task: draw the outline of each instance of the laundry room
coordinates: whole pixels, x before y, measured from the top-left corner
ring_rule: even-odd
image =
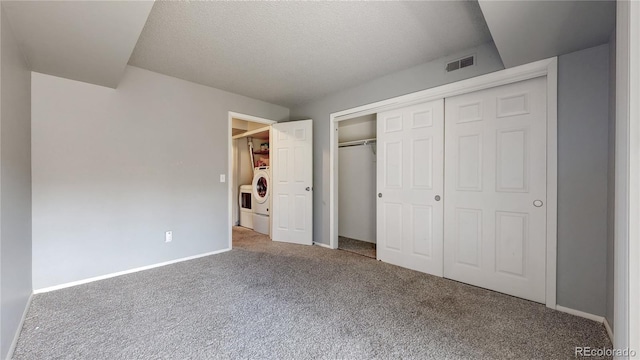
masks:
[[[270,210],[271,206],[270,189],[271,172],[270,167],[270,124],[250,121],[232,117],[232,148],[233,166],[232,187],[234,191],[233,198],[238,200],[233,202],[233,216],[232,225],[261,234],[270,236],[271,232]]]

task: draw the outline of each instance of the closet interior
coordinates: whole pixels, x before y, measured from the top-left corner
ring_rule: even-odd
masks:
[[[339,166],[338,175],[338,248],[376,259],[376,125],[376,114],[372,114],[339,122],[338,127],[338,162]]]

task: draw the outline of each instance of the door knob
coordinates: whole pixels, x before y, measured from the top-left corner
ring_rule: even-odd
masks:
[[[311,188],[310,187],[306,187],[305,190],[307,191],[311,191]]]
[[[382,193],[378,193],[378,197],[381,198],[382,197]]]
[[[441,199],[440,195],[436,195],[434,199],[437,201],[440,201]]]
[[[533,203],[534,206],[537,207],[541,207],[543,206],[543,202],[540,200],[535,200]]]

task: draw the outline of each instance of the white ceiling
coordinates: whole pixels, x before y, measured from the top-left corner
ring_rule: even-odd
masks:
[[[2,1],[2,6],[22,51],[33,71],[49,74],[115,88],[118,84],[154,2],[152,1]]]
[[[602,44],[607,43],[615,25],[616,1],[504,1],[480,0],[481,8],[505,67],[511,67],[542,59],[564,54]]]
[[[158,2],[154,5],[129,62],[131,65],[289,107],[315,99],[336,91],[467,48],[492,41],[477,2],[188,2]]]
[[[33,71],[116,88],[127,64],[289,107],[320,98],[334,92],[493,40],[506,67],[510,67],[606,43],[615,26],[615,1],[500,1],[480,0],[480,5],[475,1],[359,2],[283,2],[275,1],[255,2],[217,1],[213,2],[91,1],[2,1],[2,8]]]

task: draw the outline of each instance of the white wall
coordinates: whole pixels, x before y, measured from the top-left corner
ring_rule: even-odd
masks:
[[[31,203],[31,193],[30,84],[31,75],[5,14],[4,9],[0,9],[0,54],[1,58],[0,79],[0,264],[0,359],[5,359],[10,351],[13,342],[20,329],[20,323],[32,291],[31,276],[32,272]]]
[[[365,145],[361,146],[345,147],[339,149],[339,187],[338,234],[349,238],[376,243],[376,158],[372,150],[372,145]]]
[[[372,114],[352,119],[342,121],[338,123],[339,129],[338,142],[344,142],[368,139],[374,139],[377,137],[376,114]]]
[[[313,137],[314,207],[313,211],[314,219],[314,228],[313,241],[319,243],[330,245],[329,216],[329,193],[330,175],[329,162],[330,132],[334,130],[329,118],[331,113],[422,90],[457,81],[500,70],[504,68],[493,43],[489,43],[478,47],[469,49],[404,70],[381,77],[355,87],[338,92],[321,99],[291,109],[291,119],[313,119]],[[445,64],[449,61],[471,53],[476,54],[477,65],[449,73],[445,72]]]
[[[226,173],[228,166],[228,110],[281,121],[288,119],[289,109],[129,66],[119,87],[112,89],[35,73],[32,80],[33,233],[33,281],[35,290],[106,274],[228,248],[228,184],[219,182],[219,175]],[[173,242],[164,244],[164,233],[173,230]]]
[[[376,243],[376,157],[374,153],[375,145],[362,145],[339,148],[338,155],[338,186],[339,190],[338,205],[338,234],[349,238]],[[376,138],[376,115],[374,114],[339,122],[338,142],[343,142]]]

